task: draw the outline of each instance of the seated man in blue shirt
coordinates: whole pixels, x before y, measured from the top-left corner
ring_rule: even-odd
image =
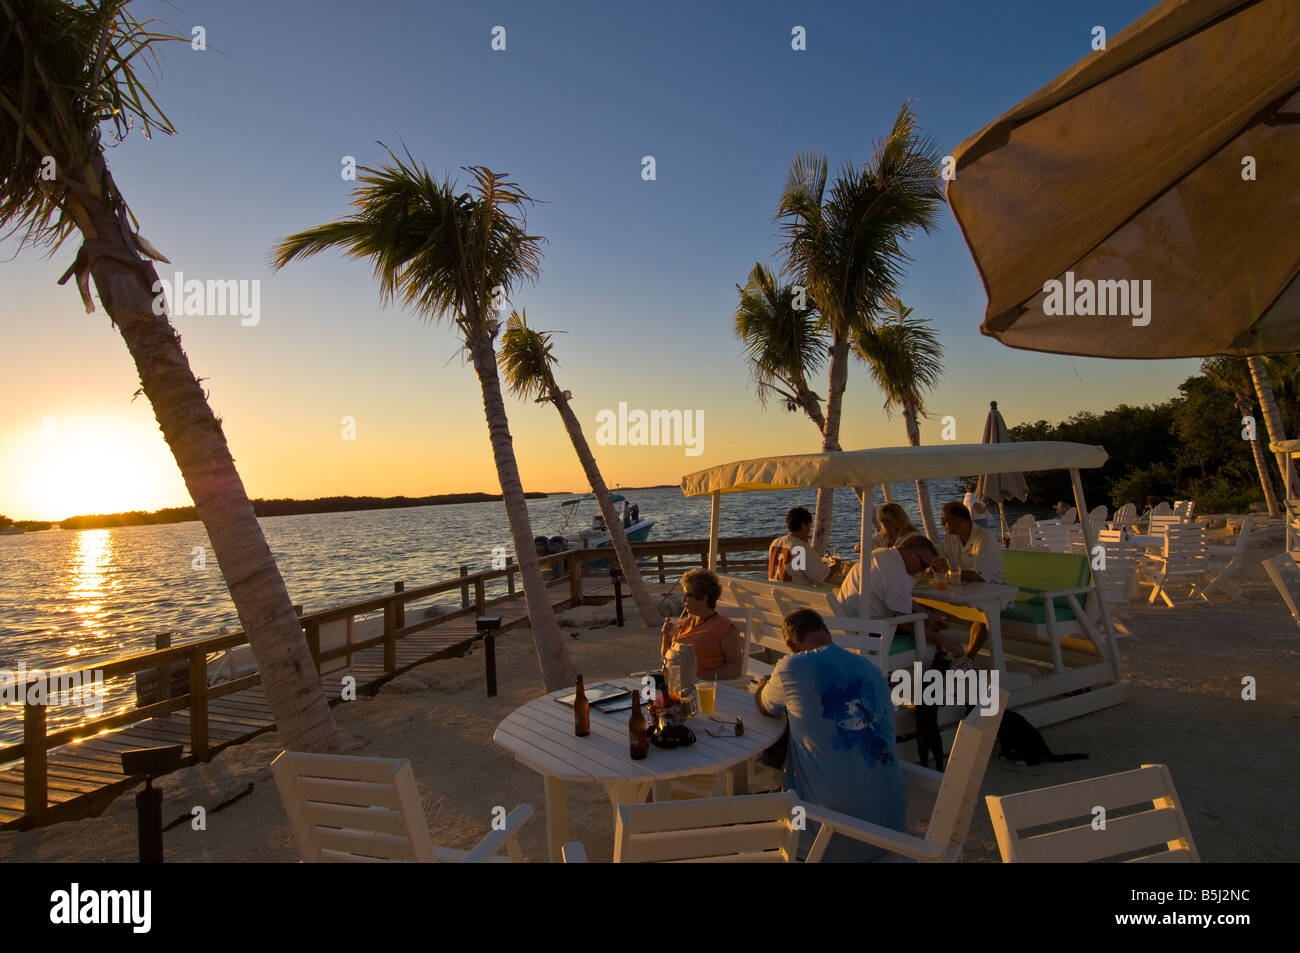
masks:
[[[766,716],[788,715],[790,736],[784,786],[796,792],[801,800],[900,831],[905,829],[906,783],[896,751],[894,713],[887,679],[869,659],[835,645],[820,615],[806,608],[792,613],[784,619],[783,636],[792,653],[779,661],[771,675],[760,683],[756,696],[758,708]],[[837,834],[823,859],[827,861],[858,862],[875,859],[884,851]],[[801,846],[806,851],[817,831],[806,831]]]

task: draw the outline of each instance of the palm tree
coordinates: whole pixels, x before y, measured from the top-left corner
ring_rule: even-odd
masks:
[[[820,395],[811,390],[807,380],[819,372],[826,352],[826,337],[814,304],[805,293],[803,302],[792,284],[779,284],[775,276],[760,263],[756,263],[744,286],[736,285],[740,298],[735,315],[735,329],[742,342],[761,405],[765,407],[769,398],[774,395],[783,401],[788,411],[803,410],[820,429],[824,426]]]
[[[643,580],[620,519],[578,419],[571,407],[572,392],[560,389],[552,370],[559,363],[552,353],[550,334],[529,328],[524,314],[513,311],[502,338],[501,350],[498,359],[508,390],[518,397],[553,403],[559,413],[595,496],[623,572],[644,625],[656,629],[662,626],[663,621]]]
[[[474,180],[473,192],[460,192],[449,178],[439,183],[407,153],[408,164],[388,150],[392,165],[381,169],[361,167],[351,216],[286,237],[273,249],[272,262],[277,270],[292,261],[338,247],[350,258],[371,259],[384,304],[399,298],[422,317],[434,321],[446,320],[454,325],[478,375],[494,458],[523,583],[527,609],[544,685],[549,693],[574,683],[575,673],[554,613],[535,548],[497,370],[495,339],[501,326],[494,316],[497,297],[506,296],[523,280],[535,281],[539,271],[541,237],[527,234],[522,209],[533,200],[507,177],[480,166],[464,167]]]
[[[1257,355],[1252,355],[1245,358],[1264,419],[1271,444],[1281,443],[1287,439],[1280,412],[1277,405],[1265,359]],[[1276,460],[1283,477],[1284,485],[1297,486],[1294,467],[1289,454],[1277,453]],[[1275,516],[1279,514],[1270,506],[1270,515]]]
[[[1216,356],[1202,361],[1202,371],[1216,386],[1232,395],[1238,412],[1244,417],[1253,415],[1256,408],[1255,398],[1256,394],[1252,368],[1249,361],[1240,357]],[[1254,458],[1270,516],[1278,516],[1280,511],[1271,477],[1271,470],[1257,432],[1250,441]]]
[[[878,303],[896,290],[905,263],[911,260],[902,246],[918,228],[929,234],[938,224],[938,211],[944,199],[940,176],[940,153],[932,139],[922,138],[915,116],[904,103],[888,136],[876,144],[871,164],[845,166],[827,193],[827,161],[812,153],[794,158],[776,215],[784,236],[784,272],[817,303],[822,322],[829,336],[829,377],[825,411],[820,423],[810,414],[822,434],[822,451],[838,451],[843,398],[847,383],[849,351],[855,330],[869,325]],[[824,549],[830,530],[834,492],[823,487],[818,493],[813,545]]]
[[[924,400],[926,392],[937,386],[943,370],[942,359],[943,350],[937,335],[924,318],[911,318],[914,309],[904,305],[899,298],[892,296],[884,299],[885,313],[889,320],[857,329],[854,339],[857,353],[867,364],[873,379],[886,395],[884,410],[891,417],[894,407],[901,408],[910,446],[920,446],[919,418],[927,416]],[[930,539],[938,539],[926,480],[916,480],[916,491],[925,533]]]
[[[153,44],[177,38],[150,30],[152,21],[138,22],[127,10],[128,0],[88,0],[82,4],[51,0],[0,0],[0,223],[25,231],[24,242],[56,249],[77,232],[83,241],[61,284],[74,276],[87,313],[94,310],[90,281],[133,358],[140,381],[204,525],[260,671],[270,709],[287,747],[318,750],[338,747],[339,736],[291,600],[254,513],[221,429],[166,314],[154,306],[158,275],[150,260],[167,261],[135,228],[135,220],[106,165],[99,125],[109,121],[118,140],[138,126],[148,138],[152,131],[175,131],[140,81],[135,66],[142,56],[156,61]]]

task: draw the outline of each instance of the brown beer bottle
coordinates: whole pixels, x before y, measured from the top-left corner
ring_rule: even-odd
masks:
[[[574,711],[575,735],[581,737],[590,735],[590,706],[585,694],[582,675],[577,675],[576,694],[573,707]]]
[[[641,760],[647,756],[649,745],[646,721],[642,713],[639,692],[634,691],[632,695],[633,699],[633,709],[629,721],[629,735],[631,756],[633,760]]]

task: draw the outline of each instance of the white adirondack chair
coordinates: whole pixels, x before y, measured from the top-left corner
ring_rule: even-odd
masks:
[[[271,763],[272,773],[305,862],[522,862],[526,859],[517,839],[520,827],[533,815],[533,806],[524,803],[506,815],[502,829],[492,831],[471,852],[432,845],[410,762],[406,759],[374,758],[284,751]],[[497,856],[504,848],[508,857]]]
[[[1195,505],[1193,500],[1174,501],[1173,514],[1183,522],[1187,522],[1191,520]]]
[[[1156,506],[1152,512],[1152,516],[1170,516],[1174,515],[1172,508],[1168,502],[1161,502]]]
[[[1137,522],[1137,510],[1135,505],[1131,503],[1127,503],[1120,507],[1116,512],[1110,524],[1110,529],[1123,531],[1127,530]]]
[[[1207,545],[1206,550],[1209,569],[1213,576],[1203,591],[1207,596],[1217,590],[1224,591],[1231,597],[1241,596],[1241,589],[1231,577],[1241,568],[1250,540],[1250,533],[1254,518],[1254,513],[1244,517],[1240,532],[1231,545]]]
[[[1107,520],[1108,509],[1104,504],[1096,507],[1088,513],[1088,519],[1090,523],[1096,524],[1100,523],[1104,527]]]
[[[1089,862],[1141,851],[1149,851],[1127,862],[1200,862],[1188,823],[1166,765],[1143,765],[1140,769],[1003,796],[985,797],[1003,862]],[[1093,826],[1097,805],[1106,809],[1105,828]],[[1119,810],[1141,804],[1145,810],[1115,817]],[[1021,831],[1048,826],[1057,828],[1026,837]]]
[[[1070,525],[1077,522],[1077,507],[1069,507],[1063,515],[1061,521],[1060,520],[1061,525]]]
[[[1011,544],[1010,548],[1020,550],[1028,550],[1033,548],[1033,529],[1038,523],[1031,514],[1025,514],[1010,527]]]
[[[1048,522],[1037,522],[1032,528],[1032,549],[1060,553],[1068,552],[1069,547],[1069,534],[1068,527],[1062,523]]]
[[[1010,695],[1002,690],[996,715],[982,716],[977,708],[960,724],[946,770],[943,774],[908,762],[902,765],[909,787],[937,793],[925,837],[883,827],[811,804],[801,804],[791,792],[619,806],[615,837],[614,862],[676,861],[747,862],[794,862],[799,835],[793,822],[795,806],[803,806],[808,829],[817,831],[806,861],[815,863],[822,858],[833,836],[842,835],[915,860],[956,862],[961,856],[997,732]],[[567,862],[584,862],[586,853],[579,842],[571,842],[562,849]]]
[[[1168,526],[1165,531],[1165,543],[1161,554],[1145,556],[1150,566],[1151,578],[1147,583],[1153,587],[1148,602],[1154,603],[1159,597],[1170,607],[1192,604],[1199,600],[1210,601],[1205,592],[1206,579],[1209,569],[1206,550],[1206,528],[1203,524],[1188,523]],[[1189,586],[1187,598],[1175,601],[1169,590],[1170,584],[1184,583]]]
[[[1101,594],[1107,605],[1112,607],[1111,620],[1117,635],[1131,638],[1135,638],[1120,621],[1119,611],[1130,603],[1138,591],[1137,578],[1138,551],[1128,543],[1123,532],[1119,529],[1098,531],[1098,544],[1105,549],[1105,568],[1095,574],[1100,587]]]

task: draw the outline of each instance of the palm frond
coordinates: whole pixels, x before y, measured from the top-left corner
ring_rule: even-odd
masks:
[[[943,351],[937,334],[926,319],[911,317],[913,309],[906,307],[896,296],[885,299],[885,319],[855,328],[853,342],[857,354],[867,365],[872,378],[886,395],[884,408],[891,416],[894,409],[913,407],[919,416],[925,417],[925,395],[937,386],[943,371],[942,357]]]
[[[138,20],[129,11],[129,0],[0,0],[0,225],[22,233],[24,242],[58,247],[75,228],[67,207],[70,188],[85,188],[114,207],[121,202],[103,165],[100,126],[108,121],[118,141],[138,127],[147,138],[158,132],[170,134],[175,130],[147,88],[140,71],[141,63],[157,76],[156,43],[187,39],[156,29],[157,20]],[[53,168],[52,180],[42,174]]]
[[[559,362],[552,353],[551,334],[527,327],[525,313],[513,311],[503,334],[497,359],[508,390],[518,397],[539,400],[549,399],[560,390],[552,372]]]
[[[757,262],[744,286],[736,285],[740,297],[735,316],[735,329],[742,341],[745,358],[756,386],[760,402],[765,405],[769,391],[777,391],[789,402],[793,392],[806,388],[805,381],[820,369],[826,354],[825,338],[819,328],[820,320],[813,299],[805,294],[804,309],[797,309],[797,293],[793,285],[778,283],[776,275]]]
[[[351,216],[288,236],[273,248],[270,260],[274,269],[335,247],[352,259],[371,259],[383,302],[398,300],[432,321],[447,318],[461,325],[467,335],[495,335],[497,325],[492,306],[498,291],[507,299],[523,280],[535,281],[540,272],[540,245],[546,239],[526,233],[524,207],[534,200],[503,175],[479,166],[465,167],[475,181],[471,191],[460,192],[450,177],[437,181],[407,153],[405,161],[385,146],[392,164],[382,168],[360,167]]]

